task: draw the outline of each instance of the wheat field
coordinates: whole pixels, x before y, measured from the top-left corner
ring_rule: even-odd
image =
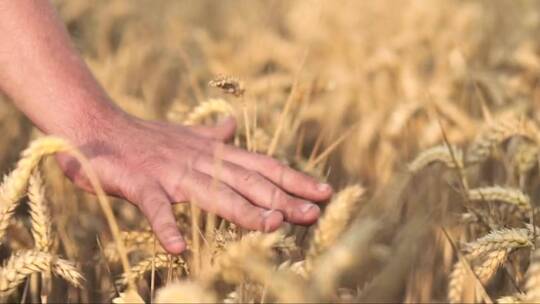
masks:
[[[319,302],[470,302],[499,303],[540,302],[540,216],[537,208],[540,197],[540,1],[465,1],[449,0],[357,1],[353,0],[267,1],[110,1],[58,0],[54,2],[82,56],[117,105],[138,117],[184,124],[212,124],[224,116],[235,115],[239,126],[232,144],[256,152],[271,155],[290,166],[332,184],[335,191],[317,224],[306,227],[287,224],[272,234],[248,231],[200,210],[189,203],[174,205],[178,225],[188,241],[188,250],[177,257],[166,254],[141,214],[132,204],[104,195],[84,157],[69,142],[42,134],[4,97],[0,97],[0,169],[5,175],[0,187],[0,302],[226,303]],[[60,152],[71,153],[81,162],[98,196],[79,191],[60,171],[53,154]]]

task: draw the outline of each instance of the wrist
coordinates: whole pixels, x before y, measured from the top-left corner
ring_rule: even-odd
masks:
[[[40,127],[46,134],[55,135],[65,138],[76,145],[81,145],[89,142],[100,141],[110,138],[114,138],[116,131],[124,129],[133,122],[133,118],[114,104],[109,97],[85,97],[73,99],[60,109],[56,119],[52,119],[52,121],[40,123]]]

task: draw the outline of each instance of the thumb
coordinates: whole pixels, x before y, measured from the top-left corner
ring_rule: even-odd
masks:
[[[191,129],[194,132],[202,136],[213,139],[223,141],[227,141],[234,137],[236,129],[236,120],[232,115],[222,119],[214,126],[192,126]]]
[[[166,251],[172,254],[178,254],[186,249],[186,244],[178,229],[169,198],[158,184],[144,187],[140,193],[140,197],[137,204],[149,222],[160,243]]]

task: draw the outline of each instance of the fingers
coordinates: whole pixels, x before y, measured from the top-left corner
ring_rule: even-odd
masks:
[[[171,189],[170,194],[173,198],[177,192],[185,193],[192,200],[202,209],[208,212],[215,213],[222,217],[247,229],[264,231],[268,232],[276,230],[281,224],[283,220],[283,216],[280,212],[273,210],[267,210],[255,206],[251,204],[244,198],[222,182],[213,179],[208,175],[191,169],[187,174],[174,189]]]
[[[195,169],[213,177],[214,179],[222,181],[241,194],[254,204],[267,209],[275,209],[281,211],[288,222],[299,224],[309,224],[314,222],[320,215],[320,210],[318,206],[308,201],[296,198],[288,194],[256,171],[248,170],[240,166],[224,161],[220,163],[215,162],[211,157],[207,156],[194,163],[194,169]]]
[[[150,223],[152,229],[165,250],[172,254],[179,254],[186,248],[186,244],[177,227],[172,208],[167,195],[158,183],[142,186],[138,194],[137,204]]]
[[[217,140],[222,141],[227,141],[233,138],[235,134],[236,128],[236,121],[234,117],[231,116],[224,119],[219,122],[214,126],[193,126],[189,128],[197,134],[208,138]]]
[[[221,144],[216,144],[214,150],[217,157],[223,159],[259,173],[286,191],[300,197],[315,201],[322,201],[328,199],[332,194],[332,189],[327,183],[319,183],[313,178],[307,175],[294,170],[282,164],[278,161],[270,157],[255,153],[251,153],[241,149],[232,146]]]

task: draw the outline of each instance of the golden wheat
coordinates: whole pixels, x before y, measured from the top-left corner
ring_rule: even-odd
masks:
[[[178,281],[167,284],[165,287],[160,288],[157,292],[155,303],[217,303],[217,297],[214,292],[208,290],[196,282],[190,281]]]
[[[526,296],[525,298],[527,302],[536,302],[540,301],[540,248],[536,248],[533,253],[529,267],[526,274],[526,282],[525,286]]]
[[[44,182],[43,182],[39,168],[36,168],[30,179],[29,184],[28,193],[32,234],[35,244],[35,248],[40,251],[49,252],[52,244],[52,229],[50,219],[50,213],[47,206]]]
[[[219,114],[223,115],[228,116],[234,115],[235,112],[233,107],[229,103],[223,99],[211,98],[204,102],[199,105],[189,113],[184,123],[188,125],[200,124],[206,119],[211,117],[212,115]]]
[[[467,192],[467,196],[469,200],[474,202],[479,201],[498,201],[516,206],[522,210],[530,210],[531,204],[529,196],[518,189],[507,187],[495,186],[490,187],[485,187],[473,189],[469,189]]]
[[[310,247],[306,255],[306,266],[309,271],[312,267],[315,260],[318,256],[333,245],[345,230],[358,207],[359,201],[365,191],[361,186],[353,185],[341,190],[332,200],[327,207],[323,215],[319,221],[311,242]]]
[[[218,88],[222,90],[226,93],[231,94],[237,97],[242,96],[245,91],[245,87],[242,81],[237,78],[232,76],[218,75],[217,77],[209,82],[209,86]]]
[[[408,164],[408,168],[409,172],[414,173],[418,172],[430,164],[438,162],[442,163],[449,168],[463,167],[463,154],[461,150],[456,147],[451,146],[450,150],[447,145],[440,145],[428,149],[421,152],[413,161]]]
[[[488,158],[498,146],[511,137],[516,136],[524,137],[536,143],[538,138],[538,131],[535,123],[525,119],[513,119],[494,121],[486,125],[484,128],[473,142],[467,152],[466,159],[467,162],[472,164],[481,162]]]
[[[28,148],[22,152],[21,158],[17,164],[16,168],[10,173],[4,177],[2,184],[0,186],[0,239],[5,235],[5,231],[16,207],[19,200],[24,196],[31,174],[43,157],[61,151],[72,149],[64,140],[53,137],[43,137],[32,142]]]
[[[178,269],[185,273],[187,272],[187,268],[186,264],[182,258],[178,256],[173,256],[163,253],[158,253],[153,257],[149,257],[141,261],[132,267],[131,268],[131,278],[125,273],[117,280],[117,284],[122,287],[128,284],[129,280],[133,280],[141,278],[144,274],[152,270],[152,266],[156,269],[167,268],[176,270]]]
[[[58,258],[48,253],[30,250],[32,251],[19,252],[13,255],[4,266],[0,270],[0,296],[6,296],[13,292],[28,276],[34,273],[39,273],[48,271],[50,269],[57,275],[61,277],[76,287],[80,287],[83,277],[72,264],[64,260]]]

